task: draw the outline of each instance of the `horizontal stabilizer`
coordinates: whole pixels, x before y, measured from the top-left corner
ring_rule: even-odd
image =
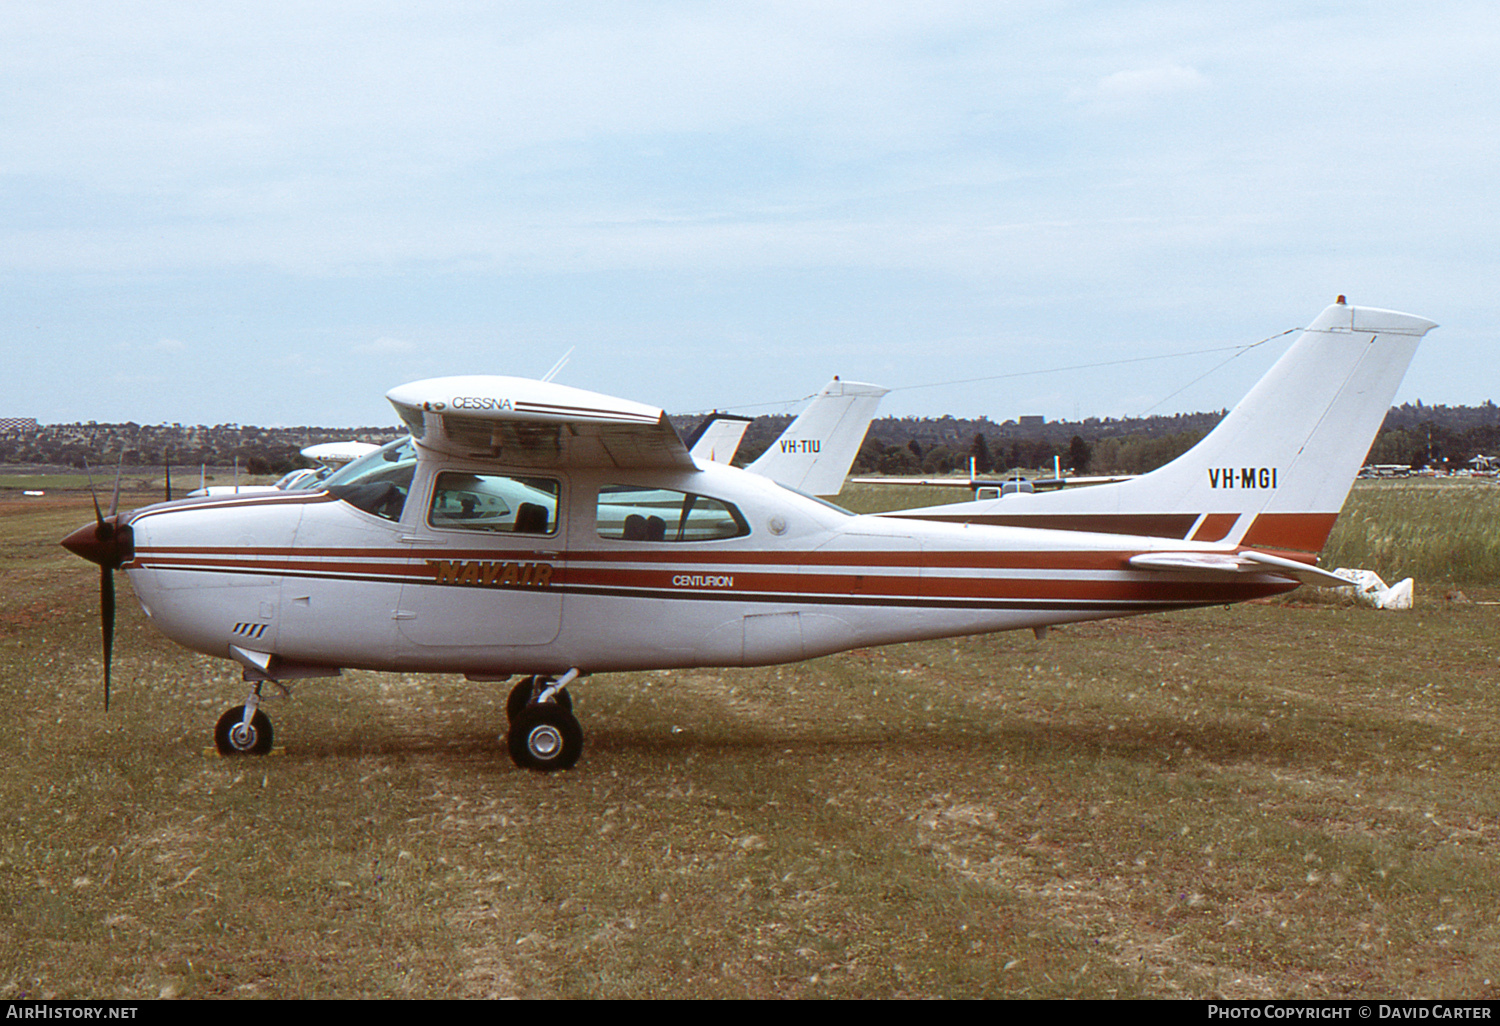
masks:
[[[1136,569],[1207,574],[1238,573],[1273,573],[1294,578],[1303,583],[1327,587],[1346,586],[1349,582],[1317,567],[1289,559],[1255,551],[1243,551],[1236,553],[1190,552],[1162,552],[1144,553],[1130,558],[1129,564]]]

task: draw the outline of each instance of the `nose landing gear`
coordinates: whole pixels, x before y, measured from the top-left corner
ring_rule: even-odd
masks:
[[[270,718],[250,704],[230,708],[219,720],[215,729],[215,745],[221,756],[250,755],[265,755],[272,750],[273,730]]]
[[[258,708],[263,681],[257,681],[243,704],[226,711],[216,724],[214,735],[216,748],[221,756],[258,755],[268,754],[272,750],[273,730],[269,717]],[[285,684],[271,680],[288,697],[290,692]]]

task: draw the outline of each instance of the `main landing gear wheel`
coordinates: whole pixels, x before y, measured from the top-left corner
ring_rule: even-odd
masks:
[[[507,740],[511,757],[517,766],[546,772],[570,768],[576,763],[582,751],[583,737],[580,725],[571,712],[555,703],[526,705],[512,720]]]
[[[263,712],[257,710],[248,725],[243,723],[245,707],[241,705],[228,710],[219,720],[215,729],[215,746],[222,756],[231,756],[248,754],[264,755],[270,752],[272,747],[273,731],[271,721]]]
[[[536,677],[528,676],[518,683],[509,694],[506,705],[507,719],[513,722],[517,716],[532,700],[535,691]],[[572,706],[571,695],[564,689],[555,693],[553,697],[554,703],[564,709],[571,712]]]

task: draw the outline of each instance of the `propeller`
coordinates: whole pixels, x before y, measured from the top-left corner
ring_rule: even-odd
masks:
[[[117,513],[123,465],[123,453],[108,513],[101,512],[90,472],[90,489],[96,515],[96,523],[84,525],[61,540],[62,547],[100,566],[100,605],[104,676],[105,710],[109,709],[113,639],[116,611],[113,572],[133,557],[133,532],[127,520],[123,521]]]

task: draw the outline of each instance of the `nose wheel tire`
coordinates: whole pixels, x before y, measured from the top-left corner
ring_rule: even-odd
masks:
[[[228,710],[219,720],[215,729],[215,746],[222,756],[232,756],[249,754],[262,755],[269,753],[272,747],[273,733],[271,721],[263,712],[257,710],[248,725],[243,723],[245,707],[241,705]]]
[[[547,772],[570,768],[576,763],[582,751],[583,737],[580,725],[571,712],[555,704],[527,705],[512,720],[507,739],[510,755],[518,767]]]

